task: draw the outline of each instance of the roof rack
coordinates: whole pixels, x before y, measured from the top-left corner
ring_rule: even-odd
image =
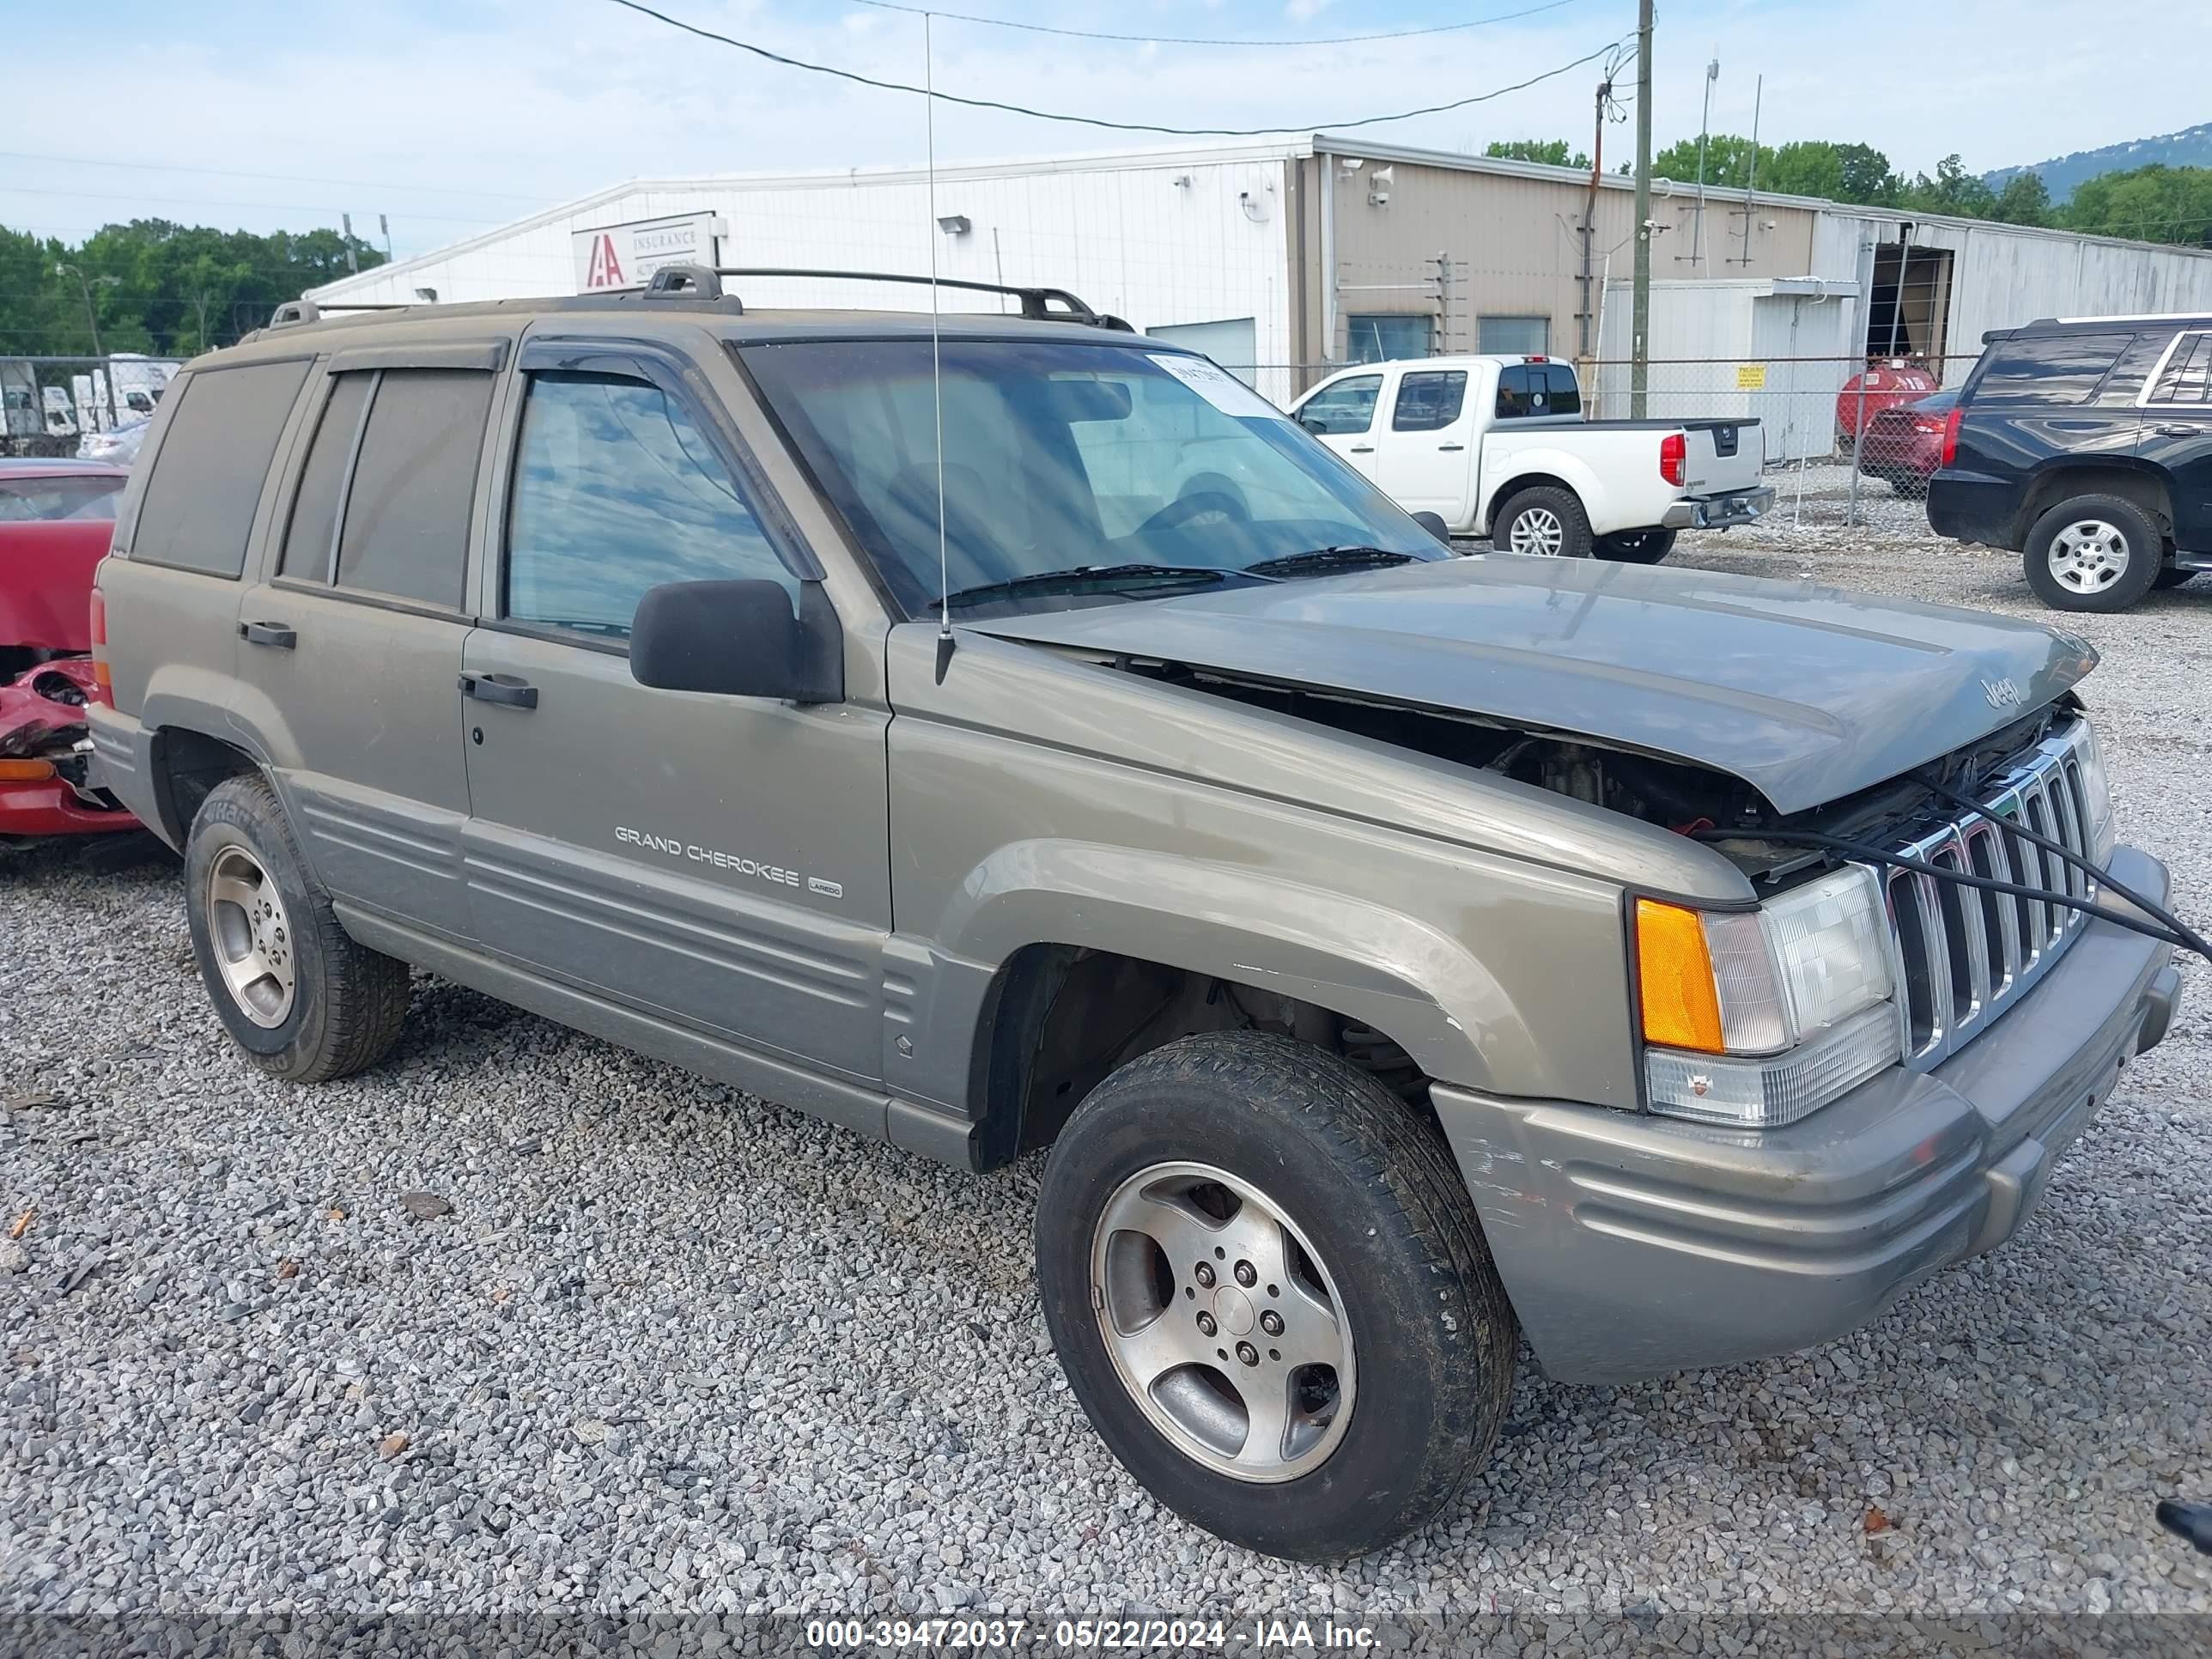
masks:
[[[1016,298],[1021,301],[1021,316],[1030,320],[1056,320],[1134,333],[1133,326],[1120,318],[1097,312],[1064,288],[1024,286],[914,274],[802,268],[759,268],[714,267],[710,274],[717,277],[789,277],[894,283],[997,294]],[[1056,301],[1060,309],[1050,308]]]
[[[309,299],[303,298],[281,303],[272,312],[268,328],[276,329],[319,321],[325,315],[325,307]],[[349,302],[337,301],[331,304],[327,309],[343,312],[405,310],[411,307],[405,302]]]

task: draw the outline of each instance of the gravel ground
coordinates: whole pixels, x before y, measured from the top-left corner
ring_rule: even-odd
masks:
[[[1527,1362],[1490,1471],[1457,1510],[1401,1548],[1332,1571],[1254,1558],[1161,1513],[1105,1454],[1062,1384],[1034,1304],[1028,1243],[1038,1162],[975,1179],[760,1103],[441,983],[422,979],[402,1048],[374,1075],[310,1091],[265,1082],[228,1050],[193,972],[172,866],[90,872],[77,848],[0,854],[0,1201],[29,1223],[0,1253],[0,1610],[281,1608],[928,1611],[1709,1612],[2212,1611],[2212,1567],[2154,1528],[2152,1502],[2178,1489],[2212,1494],[2212,999],[2202,974],[2171,1038],[2139,1064],[2057,1173],[2048,1203],[2008,1248],[1924,1285],[1872,1328],[1820,1352],[1614,1390],[1551,1385]],[[2106,655],[2088,690],[2103,723],[2126,833],[2174,864],[2183,914],[2212,927],[2212,744],[2202,716],[2212,669],[2212,578],[2081,628]],[[1869,526],[1841,528],[1832,475],[1808,475],[1804,526],[1747,532],[1686,541],[1678,561],[2039,615],[2011,559],[1929,540],[1916,507],[1875,499]]]

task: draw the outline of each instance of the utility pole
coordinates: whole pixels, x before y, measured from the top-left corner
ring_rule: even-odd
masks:
[[[1692,274],[1699,274],[1702,254],[1702,230],[1705,208],[1705,171],[1710,121],[1710,102],[1711,88],[1718,75],[1719,67],[1717,53],[1709,63],[1705,78],[1698,165],[1696,220],[1693,230]]]
[[[1654,0],[1639,0],[1637,130],[1638,152],[1635,181],[1635,228],[1632,333],[1632,418],[1644,418],[1647,411],[1650,350],[1648,337],[1651,268],[1650,199],[1652,54]]]

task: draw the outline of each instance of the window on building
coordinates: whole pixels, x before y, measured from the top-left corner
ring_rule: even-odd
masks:
[[[1468,376],[1464,370],[1444,371],[1407,371],[1401,375],[1393,411],[1392,429],[1401,431],[1433,431],[1449,427],[1458,420],[1463,409]]]
[[[2075,404],[2087,401],[2133,340],[2130,333],[2093,331],[2033,336],[2002,342],[1995,348],[1975,389],[1975,401],[2051,405]]]
[[[1427,314],[1352,314],[1347,319],[1349,361],[1356,363],[1376,362],[1432,356],[1432,320]]]
[[[134,559],[236,579],[241,573],[254,515],[275,449],[311,365],[305,359],[194,372],[188,376],[145,492],[131,551]]]
[[[495,376],[477,370],[397,369],[379,373],[346,499],[337,566],[337,585],[457,611],[462,609],[471,516],[477,469]]]
[[[603,374],[544,374],[531,380],[508,521],[504,613],[511,619],[626,640],[638,602],[647,590],[669,582],[760,578],[778,582],[796,598],[796,586],[729,472],[681,403],[648,382]]]
[[[1514,315],[1482,315],[1477,319],[1478,350],[1485,354],[1510,356],[1545,355],[1548,352],[1550,319],[1547,316]]]
[[[1302,427],[1319,435],[1347,434],[1370,431],[1381,385],[1381,375],[1356,375],[1336,382],[1314,395],[1298,409],[1296,419]]]

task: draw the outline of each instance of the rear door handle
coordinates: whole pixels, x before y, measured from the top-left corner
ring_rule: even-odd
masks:
[[[460,674],[459,684],[462,694],[479,701],[532,710],[538,706],[538,690],[516,676],[470,672]]]
[[[2185,425],[2164,425],[2154,428],[2159,435],[2179,439],[2192,438],[2212,434],[2212,424],[2203,428]]]
[[[1437,447],[1440,452],[1462,452],[1467,447],[1464,444],[1455,442],[1440,443]]]
[[[1374,446],[1370,445],[1356,445],[1348,447],[1348,453],[1373,453]]]
[[[249,642],[288,650],[296,647],[296,632],[292,628],[278,623],[261,622],[241,622],[239,628],[240,635]]]

